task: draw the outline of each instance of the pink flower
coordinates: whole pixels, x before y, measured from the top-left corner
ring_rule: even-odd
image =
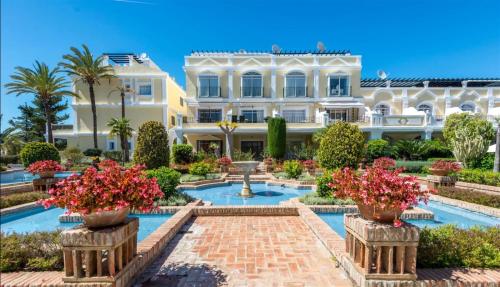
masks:
[[[457,172],[461,170],[461,169],[460,165],[456,162],[441,160],[437,160],[439,161],[435,161],[431,166],[431,168],[436,169],[445,170],[449,172]]]
[[[217,163],[222,166],[227,166],[232,164],[232,160],[227,156],[223,156],[217,160]]]
[[[401,220],[397,219],[395,219],[393,223],[393,226],[397,228],[401,227],[403,224],[403,222]]]
[[[29,165],[27,169],[26,170],[31,173],[34,174],[42,172],[53,171],[63,171],[64,169],[57,161],[51,160],[44,160],[42,161],[37,161]]]

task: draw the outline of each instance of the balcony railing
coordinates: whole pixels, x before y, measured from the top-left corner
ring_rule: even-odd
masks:
[[[308,94],[307,87],[285,87],[287,88],[283,88],[283,93],[285,98],[301,98],[308,97]]]
[[[352,88],[352,87],[345,91],[344,89],[329,89],[327,86],[326,91],[326,95],[329,97],[350,97],[350,93],[349,93]]]
[[[321,123],[321,121],[318,121],[316,117],[309,117],[299,116],[295,116],[291,115],[293,116],[285,116],[284,118],[287,123]]]

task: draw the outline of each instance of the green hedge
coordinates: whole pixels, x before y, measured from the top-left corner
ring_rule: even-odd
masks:
[[[268,151],[271,157],[280,159],[285,156],[286,148],[286,122],[284,118],[270,118],[268,121],[268,134],[267,138],[268,144]]]
[[[421,268],[465,267],[474,268],[500,268],[500,227],[496,227],[482,228],[476,227],[469,229],[461,229],[452,225],[445,225],[437,228],[425,228],[420,231],[420,237],[417,255],[417,266]]]
[[[350,199],[340,199],[333,197],[323,197],[316,193],[317,192],[312,192],[306,194],[301,197],[299,197],[299,201],[307,205],[353,205],[356,203]]]
[[[394,152],[389,142],[385,140],[381,139],[376,139],[378,140],[369,140],[367,144],[366,151],[366,157],[367,161],[371,163],[372,162],[376,159],[382,157],[393,157],[394,153]]]
[[[481,184],[489,185],[494,186],[500,186],[500,173],[491,171],[486,171],[475,169],[462,169],[458,174],[459,180],[465,182]]]
[[[438,195],[446,197],[460,200],[477,204],[498,208],[500,208],[500,192],[498,195],[480,192],[452,187],[443,187],[439,189]]]
[[[40,199],[49,198],[48,194],[37,192],[27,192],[25,193],[20,193],[2,196],[0,198],[0,208],[5,208],[13,206],[27,203],[31,202],[35,202],[39,200]]]
[[[181,173],[178,172],[170,168],[164,167],[159,167],[161,168],[151,170],[147,170],[146,173],[149,178],[156,178],[158,184],[163,192],[165,196],[164,200],[167,200],[176,193],[176,188],[180,183]]]
[[[148,169],[153,169],[169,165],[169,156],[168,135],[163,124],[156,121],[148,121],[139,127],[137,143],[134,153],[134,162],[138,164],[145,164]]]
[[[91,148],[87,149],[82,153],[86,156],[93,157],[97,157],[101,156],[102,152],[102,150],[97,148]]]
[[[23,164],[26,167],[33,163],[37,161],[46,160],[53,160],[58,162],[62,161],[60,157],[59,152],[53,144],[41,142],[30,142],[23,146],[20,152],[20,157]]]
[[[320,165],[325,168],[330,169],[349,167],[357,168],[360,161],[364,154],[365,142],[364,135],[357,125],[352,124],[340,121],[330,125],[324,133],[321,140],[317,155]]]
[[[179,164],[185,164],[189,163],[193,161],[193,148],[191,145],[187,144],[177,144],[172,146],[172,155],[174,163]]]

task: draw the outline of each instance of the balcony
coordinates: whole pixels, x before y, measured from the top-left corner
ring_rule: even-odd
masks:
[[[240,94],[242,98],[260,98],[265,97],[264,94],[264,88],[262,87],[241,87],[240,90]]]
[[[285,87],[287,88],[283,88],[283,94],[285,98],[304,98],[309,97],[307,87]]]
[[[330,88],[332,89],[326,88],[326,95],[329,97],[350,97],[350,90],[353,88],[351,87],[349,88]]]

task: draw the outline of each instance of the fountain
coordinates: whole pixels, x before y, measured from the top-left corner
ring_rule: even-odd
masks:
[[[234,165],[238,168],[242,170],[244,174],[243,185],[240,195],[244,197],[251,197],[252,195],[252,191],[250,187],[250,172],[252,172],[258,166],[259,162],[257,161],[237,161],[232,163]]]

